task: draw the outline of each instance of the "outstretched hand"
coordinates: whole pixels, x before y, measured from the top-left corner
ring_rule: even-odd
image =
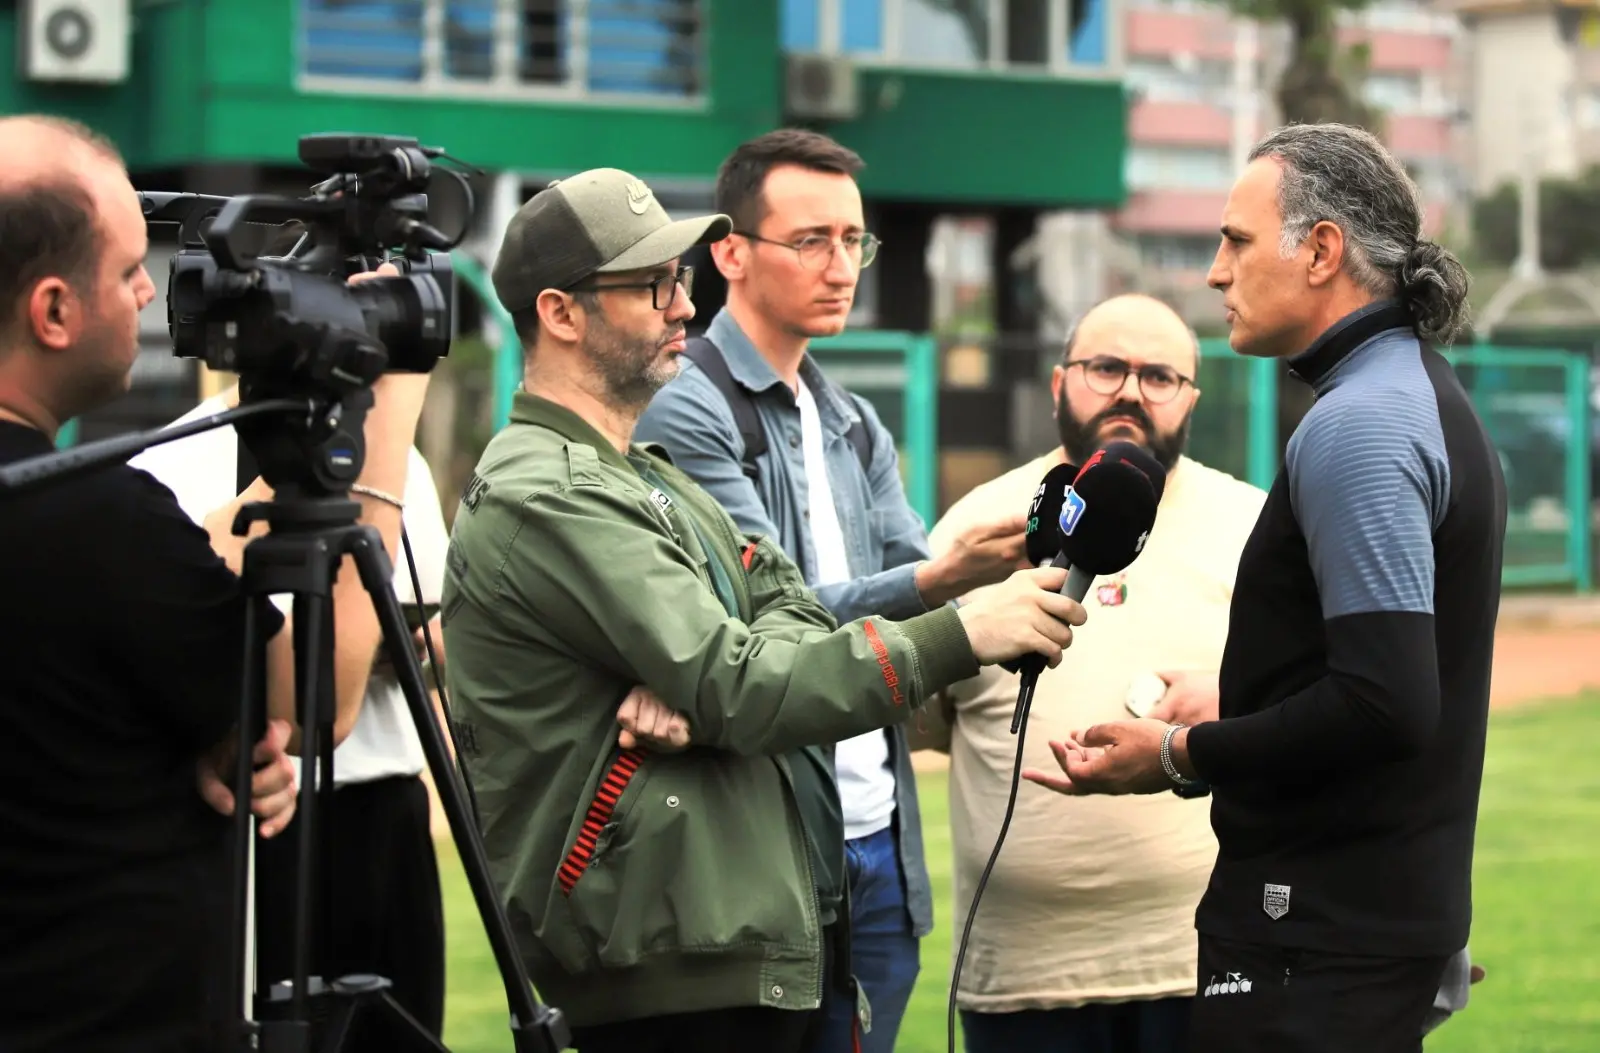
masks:
[[[1029,768],[1022,771],[1023,778],[1057,792],[1068,795],[1111,794],[1148,794],[1171,790],[1174,784],[1161,768],[1160,747],[1163,736],[1170,725],[1163,721],[1146,718],[1095,725],[1083,732],[1075,731],[1064,741],[1051,741],[1050,746],[1062,774]]]

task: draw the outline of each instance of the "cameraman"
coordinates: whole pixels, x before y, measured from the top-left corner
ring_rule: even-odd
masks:
[[[238,560],[244,540],[196,528],[167,489],[136,469],[114,464],[5,501],[0,520],[0,572],[9,600],[0,616],[0,652],[8,674],[0,691],[0,932],[0,1048],[10,1053],[109,1048],[179,1050],[216,1049],[212,1025],[240,1013],[221,990],[230,969],[230,837],[232,803],[221,781],[231,772],[247,598],[218,551]],[[138,312],[155,294],[143,264],[148,241],[140,205],[115,147],[83,127],[50,116],[0,118],[0,302],[0,464],[48,455],[60,425],[126,392],[137,350]],[[358,715],[378,636],[376,618],[353,567],[346,567],[334,588],[336,742],[343,739]],[[367,455],[360,482],[380,494],[400,491],[427,377],[386,376],[375,386],[376,404],[366,420]],[[293,725],[293,636],[272,612],[267,663],[268,716]],[[254,753],[273,767],[254,786],[265,835],[275,834],[288,819],[282,723]],[[401,512],[380,497],[362,496],[363,520],[377,528],[393,558]],[[196,790],[197,761],[211,766],[204,780],[212,810]]]
[[[327,937],[328,960],[312,962],[326,978],[364,972],[389,978],[395,1000],[436,1038],[442,1032],[444,1001],[444,942],[442,906],[422,745],[393,668],[380,648],[360,714],[346,740],[333,752],[334,795],[319,820],[331,826],[329,870],[326,898],[313,904],[315,934]],[[257,476],[254,460],[234,429],[225,426],[151,447],[129,462],[171,488],[182,509],[196,522],[215,521],[226,531],[232,515],[214,515]],[[292,976],[299,842],[297,828],[290,824],[281,836],[257,843],[254,864],[259,975],[268,983]],[[426,603],[437,604],[449,537],[429,465],[414,446],[409,452],[402,519]],[[361,1013],[342,1048],[345,1053],[406,1048],[387,1013]],[[236,384],[185,413],[174,426],[223,412],[239,404]],[[402,604],[418,604],[405,552],[395,562],[393,587]],[[287,614],[290,595],[273,597]],[[436,620],[430,630],[437,649],[440,630]]]

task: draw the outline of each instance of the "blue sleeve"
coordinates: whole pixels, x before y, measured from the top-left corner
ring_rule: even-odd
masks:
[[[667,450],[673,462],[718,501],[743,533],[782,540],[755,485],[742,471],[742,443],[732,411],[722,394],[700,368],[686,361],[680,374],[656,394],[636,425],[635,439],[659,444]],[[869,474],[875,515],[881,515],[885,555],[882,571],[814,590],[818,599],[842,623],[872,614],[898,621],[927,611],[914,582],[915,561],[927,558],[927,545],[920,521],[907,505],[900,481],[894,440],[869,407],[865,421],[873,433],[873,457]],[[789,557],[799,564],[798,554],[788,550]]]
[[[1199,726],[1189,732],[1189,752],[1196,769],[1210,782],[1327,774],[1416,756],[1432,741],[1441,714],[1434,621],[1435,558],[1432,538],[1449,505],[1449,463],[1434,394],[1424,374],[1419,383],[1387,382],[1338,393],[1340,397],[1313,407],[1290,443],[1286,463],[1293,512],[1304,538],[1323,614],[1327,675],[1276,705],[1249,715]]]
[[[867,472],[871,499],[868,515],[873,519],[874,533],[881,533],[881,572],[818,590],[818,597],[842,623],[873,614],[899,621],[928,611],[915,583],[916,564],[931,558],[925,525],[909,504],[901,477],[896,442],[868,400],[852,395],[851,400],[870,434],[872,455]]]

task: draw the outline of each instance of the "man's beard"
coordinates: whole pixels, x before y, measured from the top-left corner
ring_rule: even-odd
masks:
[[[1113,417],[1125,417],[1137,424],[1144,434],[1141,444],[1169,473],[1186,448],[1192,420],[1192,409],[1173,433],[1166,435],[1159,434],[1141,404],[1131,402],[1118,402],[1080,424],[1069,409],[1064,390],[1057,403],[1057,420],[1062,446],[1070,463],[1081,466],[1097,451],[1111,441],[1117,441],[1117,437],[1103,438],[1099,433],[1104,422]]]
[[[616,408],[642,411],[662,387],[677,375],[680,366],[674,358],[662,358],[662,347],[683,336],[681,328],[670,331],[658,340],[630,336],[615,329],[597,315],[591,327],[587,350],[605,387],[606,401]]]

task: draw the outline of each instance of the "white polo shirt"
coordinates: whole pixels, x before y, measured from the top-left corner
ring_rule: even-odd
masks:
[[[427,767],[420,740],[399,684],[391,675],[375,674],[370,681],[362,710],[348,737],[334,750],[334,781],[336,786],[373,781],[385,777],[418,775]],[[131,460],[129,465],[146,471],[173,491],[181,507],[196,523],[237,496],[238,433],[226,426],[149,448]],[[415,558],[424,602],[439,603],[449,536],[429,466],[418,450],[410,450],[402,520]],[[402,604],[416,601],[403,545],[395,560],[394,591]],[[178,424],[227,410],[227,402],[219,395],[204,402],[173,423]],[[288,613],[293,603],[290,594],[273,597],[275,604]]]

